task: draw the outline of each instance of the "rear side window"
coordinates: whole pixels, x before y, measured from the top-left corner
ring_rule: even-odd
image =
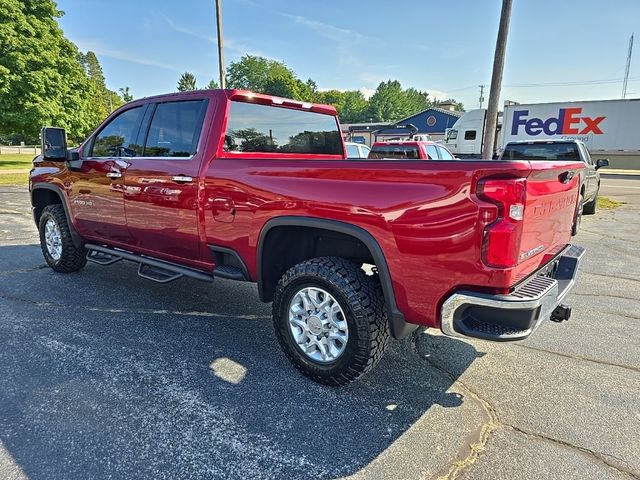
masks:
[[[90,156],[97,157],[130,157],[139,156],[142,152],[141,146],[135,143],[140,125],[141,117],[143,111],[143,107],[135,107],[119,114],[104,127],[97,135],[94,140]]]
[[[464,139],[467,140],[475,140],[476,138],[476,130],[467,130],[466,132],[465,130]]]
[[[577,144],[575,143],[545,143],[541,144],[507,144],[503,153],[502,159],[507,160],[553,161],[554,160],[561,160],[580,161],[580,157]]]
[[[437,147],[440,154],[440,158],[443,160],[454,160],[454,158],[449,151],[445,148],[439,146]]]
[[[198,143],[207,102],[206,100],[158,103],[152,119],[143,154],[146,157],[190,157],[196,153]]]
[[[294,154],[312,154],[343,155],[342,137],[339,131],[336,118],[332,116],[306,111],[241,102],[231,101],[224,147],[225,152],[285,153]]]
[[[383,145],[385,146],[374,146],[371,150],[368,157],[370,159],[418,159],[420,158],[417,146]]]
[[[431,159],[435,159],[435,160],[439,159],[439,158],[436,147],[433,145],[427,145],[426,148],[427,154],[430,160]]]

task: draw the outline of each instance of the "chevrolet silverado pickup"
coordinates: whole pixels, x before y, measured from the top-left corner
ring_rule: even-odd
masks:
[[[570,307],[561,303],[573,285],[584,249],[570,244],[572,224],[579,201],[579,177],[585,166],[581,161],[533,161],[382,159],[347,159],[335,108],[236,90],[209,90],[165,95],[133,101],[111,114],[78,148],[67,150],[65,130],[49,127],[42,129],[43,154],[35,158],[28,186],[45,262],[56,272],[76,272],[88,262],[107,266],[123,260],[137,262],[139,276],[164,284],[185,276],[210,282],[217,278],[256,283],[260,300],[272,303],[273,322],[280,345],[291,363],[312,380],[331,385],[346,385],[372,368],[380,359],[390,338],[402,339],[419,326],[438,328],[447,335],[510,342],[528,337],[545,319],[568,320]]]

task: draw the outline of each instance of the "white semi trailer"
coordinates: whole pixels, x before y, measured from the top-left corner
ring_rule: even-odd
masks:
[[[505,105],[503,114],[498,123],[497,139],[494,150],[499,152],[507,142],[547,139],[577,139],[582,141],[592,153],[620,155],[640,155],[640,98],[639,99],[613,100],[545,103],[541,104],[513,104]],[[481,156],[486,116],[486,109],[479,109],[466,112],[446,133],[445,144],[458,157]]]

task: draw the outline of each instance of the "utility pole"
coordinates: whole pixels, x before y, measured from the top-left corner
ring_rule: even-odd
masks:
[[[479,107],[481,110],[483,105],[484,99],[483,93],[484,91],[485,85],[479,85],[480,90],[479,103]]]
[[[216,8],[217,30],[218,48],[219,66],[220,84],[220,88],[224,89],[226,88],[224,59],[223,44],[222,17],[221,0],[216,0]]]
[[[627,87],[629,74],[630,70],[631,59],[633,46],[634,35],[632,32],[630,39],[627,59],[623,83],[622,94],[622,99],[626,98]]]
[[[504,63],[509,25],[512,7],[512,0],[503,0],[495,53],[490,90],[485,129],[483,139],[482,158],[489,159],[493,158],[495,137],[497,126],[497,119],[500,94],[504,67]]]

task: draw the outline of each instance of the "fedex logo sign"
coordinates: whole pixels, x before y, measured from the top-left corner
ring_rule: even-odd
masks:
[[[538,118],[528,118],[529,110],[519,110],[514,112],[511,134],[517,136],[522,125],[527,135],[534,136],[543,133],[547,135],[584,135],[590,133],[597,135],[603,133],[599,125],[606,117],[602,116],[593,118],[581,116],[582,108],[561,108],[557,117],[551,117],[545,120]]]

